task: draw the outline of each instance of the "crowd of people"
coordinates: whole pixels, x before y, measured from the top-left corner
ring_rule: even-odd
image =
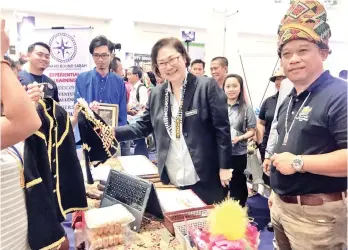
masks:
[[[245,84],[241,76],[228,71],[228,59],[220,55],[210,61],[211,78],[205,75],[206,64],[201,58],[192,61],[184,45],[179,39],[171,37],[158,40],[151,50],[152,71],[146,72],[136,64],[124,70],[120,58],[115,56],[113,43],[104,36],[98,36],[91,41],[89,49],[96,67],[77,76],[75,88],[75,103],[81,97],[89,104],[91,109],[97,111],[100,103],[117,104],[119,108],[118,126],[114,128],[116,138],[120,143],[122,155],[130,155],[132,145],[136,154],[149,157],[149,138],[153,138],[157,157],[157,166],[161,181],[165,184],[171,183],[180,189],[191,189],[206,204],[219,203],[227,197],[237,200],[244,208],[248,197],[245,172],[247,165],[248,142],[253,141],[258,145],[264,170],[264,182],[272,188],[269,204],[275,236],[275,247],[280,250],[301,249],[347,249],[347,82],[330,74],[324,67],[323,63],[330,54],[329,41],[331,34],[325,9],[318,1],[302,0],[293,3],[282,20],[278,32],[278,53],[282,67],[270,77],[277,91],[265,100],[257,117],[246,95]],[[1,174],[7,178],[5,182],[1,182],[1,191],[7,189],[6,183],[13,183],[18,212],[15,216],[10,210],[1,213],[1,240],[8,249],[29,249],[27,238],[28,221],[23,187],[14,183],[23,183],[21,172],[23,165],[22,142],[41,127],[43,121],[36,110],[41,99],[50,99],[59,104],[59,93],[56,83],[43,72],[49,67],[51,49],[45,42],[36,42],[28,47],[27,62],[15,62],[5,56],[9,43],[3,19],[1,26],[1,100],[2,107],[1,128]],[[58,245],[49,245],[54,249],[68,249],[68,241],[65,237]],[[1,207],[9,206],[13,198],[5,195],[1,200]],[[75,104],[74,114],[70,118],[71,126],[76,127],[78,110]],[[4,232],[11,227],[16,227],[17,234]],[[296,11],[299,6],[305,6],[308,10],[300,13]],[[13,218],[5,226],[3,222],[7,216]],[[75,140],[79,142],[79,132],[75,130]],[[14,174],[6,175],[6,170]],[[344,79],[344,70],[340,76]]]

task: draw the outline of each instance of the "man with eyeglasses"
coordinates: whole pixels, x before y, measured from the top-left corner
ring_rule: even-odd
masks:
[[[96,66],[93,70],[81,73],[76,79],[75,92],[75,103],[78,98],[84,98],[91,106],[91,108],[96,110],[98,107],[98,103],[119,104],[119,110],[118,125],[122,126],[127,124],[127,113],[126,90],[125,84],[122,78],[116,74],[110,72],[110,65],[114,48],[114,44],[104,36],[97,36],[90,42],[89,51],[92,55]]]
[[[51,50],[49,46],[45,43],[41,42],[36,42],[28,47],[28,64],[26,68],[22,70],[18,73],[18,77],[21,84],[25,86],[29,94],[30,90],[38,85],[32,83],[36,83],[40,84],[43,83],[48,83],[42,86],[43,92],[44,97],[48,97],[53,99],[57,102],[59,102],[58,91],[57,85],[51,78],[47,76],[43,73],[49,65],[50,61],[50,54]]]

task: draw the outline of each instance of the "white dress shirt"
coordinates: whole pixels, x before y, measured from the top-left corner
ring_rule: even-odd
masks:
[[[172,127],[172,131],[171,140],[167,157],[165,164],[170,181],[173,185],[178,186],[183,186],[194,185],[200,180],[197,174],[191,157],[182,132],[182,123],[180,130],[180,139],[176,138],[175,122],[179,109],[179,104],[171,90],[171,86],[172,85],[168,84],[168,90],[170,94],[171,109],[172,117],[171,121]]]
[[[139,104],[143,106],[146,106],[148,99],[148,89],[144,86],[143,86],[139,88],[139,102],[136,97],[138,87],[142,84],[140,80],[135,84],[133,85],[131,90],[130,93],[129,103],[131,106],[135,106]]]
[[[294,86],[292,82],[288,79],[284,79],[281,83],[281,85],[279,91],[277,102],[273,120],[271,126],[269,137],[267,143],[266,149],[265,158],[269,158],[273,155],[273,151],[278,139],[278,135],[277,128],[278,123],[277,116],[279,107],[290,93]]]

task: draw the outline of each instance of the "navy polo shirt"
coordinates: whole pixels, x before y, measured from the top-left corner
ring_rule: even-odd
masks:
[[[342,149],[347,149],[347,82],[341,79],[331,76],[329,71],[325,71],[317,80],[312,83],[308,89],[298,95],[297,96],[295,88],[284,101],[280,107],[278,113],[278,124],[277,128],[279,136],[277,144],[274,151],[276,153],[289,152],[295,155],[315,155],[328,153]],[[341,192],[347,190],[347,177],[332,177],[308,173],[296,173],[292,175],[283,175],[272,166],[270,182],[272,188],[278,195],[294,195]],[[289,107],[288,122],[288,132],[293,120],[295,119],[294,123],[290,131],[286,145],[283,145],[285,134],[285,124],[288,107]]]
[[[267,98],[263,103],[260,109],[259,118],[261,120],[265,121],[265,130],[262,143],[266,146],[268,141],[269,136],[271,127],[275,113],[276,106],[278,98],[279,92],[276,93],[276,94]]]
[[[40,83],[48,83],[48,85],[44,85],[44,90],[43,88],[44,96],[44,97],[48,97],[53,99],[57,102],[59,103],[58,89],[56,83],[49,77],[43,74],[44,75],[37,75],[26,72],[28,71],[23,70],[18,73],[18,78],[22,85],[26,86],[35,82]]]

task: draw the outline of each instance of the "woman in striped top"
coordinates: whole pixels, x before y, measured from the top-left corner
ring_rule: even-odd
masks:
[[[27,238],[27,218],[24,195],[23,184],[24,186],[23,163],[21,154],[16,147],[12,146],[26,138],[35,132],[41,126],[41,122],[34,105],[14,74],[8,62],[3,59],[5,54],[9,47],[9,39],[5,31],[5,22],[0,16],[1,24],[0,36],[1,38],[0,62],[1,68],[1,95],[2,115],[0,119],[1,126],[0,163],[0,177],[0,249],[8,250],[11,249],[29,249]]]

